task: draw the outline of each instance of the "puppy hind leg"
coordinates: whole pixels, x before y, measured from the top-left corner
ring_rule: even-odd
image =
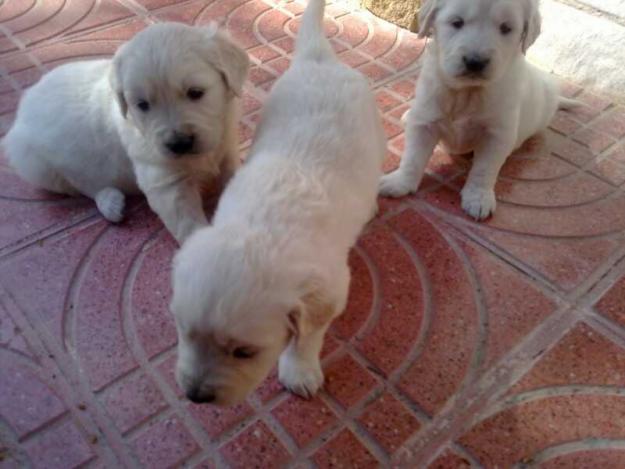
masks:
[[[70,184],[65,177],[64,177],[39,154],[32,148],[27,147],[16,155],[11,147],[8,152],[10,164],[15,170],[20,177],[31,184],[48,191],[62,194],[73,195],[78,195],[79,191]]]
[[[123,193],[117,189],[112,187],[107,187],[97,192],[94,198],[97,207],[101,214],[108,220],[114,223],[120,222],[123,218],[123,214],[125,206],[125,197]]]

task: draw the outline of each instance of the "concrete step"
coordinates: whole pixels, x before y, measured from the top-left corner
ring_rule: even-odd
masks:
[[[616,97],[620,101],[625,100],[625,0],[541,0],[541,12],[543,16],[543,26],[541,36],[528,52],[528,58],[542,67],[586,87],[593,88]]]

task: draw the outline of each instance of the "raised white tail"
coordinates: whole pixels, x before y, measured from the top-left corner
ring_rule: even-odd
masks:
[[[300,29],[297,38],[294,56],[294,60],[302,59],[317,60],[321,60],[335,57],[333,50],[323,31],[323,22],[325,6],[325,0],[309,0],[308,4],[302,18]]]

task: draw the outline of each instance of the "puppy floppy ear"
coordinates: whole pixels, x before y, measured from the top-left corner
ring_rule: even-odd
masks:
[[[430,37],[432,31],[433,25],[439,6],[438,4],[439,0],[425,0],[421,6],[419,10],[419,14],[418,21],[419,25],[418,38]]]
[[[301,284],[300,298],[297,304],[289,311],[287,319],[289,329],[296,341],[301,337],[306,337],[312,332],[324,326],[335,316],[336,304],[329,296],[325,281],[320,275],[313,273]]]
[[[241,96],[243,85],[247,77],[249,65],[249,58],[246,52],[234,43],[224,34],[218,31],[214,23],[203,29],[209,40],[209,45],[205,53],[206,60],[221,73],[228,88],[237,96]]]
[[[123,117],[126,118],[128,109],[127,101],[126,101],[122,87],[121,71],[122,67],[122,60],[124,45],[118,49],[113,58],[109,75],[109,81],[110,85],[113,90],[121,112]]]
[[[523,54],[525,53],[538,37],[541,31],[541,25],[542,21],[539,9],[538,0],[526,0],[525,5],[525,15],[524,22],[521,45]]]

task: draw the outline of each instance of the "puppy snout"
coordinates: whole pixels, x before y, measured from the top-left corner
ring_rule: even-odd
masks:
[[[490,58],[486,57],[476,54],[471,54],[463,56],[463,60],[465,67],[468,72],[475,73],[480,73],[484,71],[491,61]]]
[[[165,147],[172,153],[177,155],[181,155],[192,152],[194,149],[196,141],[195,135],[192,133],[185,133],[175,132],[165,143]]]
[[[216,394],[215,390],[211,388],[209,389],[192,388],[186,391],[186,396],[191,402],[199,404],[202,403],[210,403],[214,402],[216,398]]]

